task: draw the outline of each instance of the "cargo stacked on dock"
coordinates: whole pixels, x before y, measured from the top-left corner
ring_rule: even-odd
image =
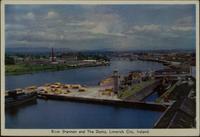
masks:
[[[37,93],[55,94],[67,94],[71,92],[84,92],[88,89],[86,87],[79,84],[63,84],[56,82],[58,83],[48,84],[43,85],[45,86],[38,87],[37,91],[39,92]]]

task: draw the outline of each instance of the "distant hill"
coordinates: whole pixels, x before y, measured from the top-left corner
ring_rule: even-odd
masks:
[[[98,53],[106,53],[121,52],[125,52],[142,53],[140,52],[147,53],[160,53],[177,52],[195,52],[195,50],[193,49],[171,49],[155,50],[136,50],[120,51],[114,51],[110,49],[93,50],[84,50],[78,51],[80,50],[74,50],[67,48],[54,48],[54,52],[58,52],[61,53],[66,52],[64,53],[69,52],[76,52],[93,53],[91,54]],[[5,51],[8,55],[9,54],[21,53],[36,54],[47,54],[51,53],[51,48],[49,47],[38,47],[36,48],[30,47],[31,48],[27,47],[16,47],[14,48],[6,48]]]

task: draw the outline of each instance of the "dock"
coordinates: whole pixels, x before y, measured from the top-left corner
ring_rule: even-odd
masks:
[[[154,91],[148,89],[153,89],[160,82],[156,81],[156,82],[152,84],[146,88],[141,90],[141,92],[138,92],[137,96],[138,100],[134,99],[123,99],[119,98],[117,94],[102,94],[101,92],[101,88],[100,86],[96,86],[90,87],[77,84],[63,84],[58,82],[56,83],[48,83],[42,86],[36,87],[37,86],[32,86],[24,89],[20,89],[22,93],[23,92],[37,92],[37,96],[38,98],[48,100],[48,99],[57,100],[73,101],[85,103],[89,103],[106,105],[110,105],[127,107],[132,108],[145,109],[155,111],[165,111],[169,104],[165,103],[144,102],[141,100],[146,97]]]
[[[38,87],[38,92],[37,90],[38,96],[38,98],[49,100],[48,99],[58,100],[73,101],[79,102],[90,103],[91,103],[107,105],[111,105],[129,107],[136,108],[147,109],[157,111],[164,111],[168,106],[168,104],[148,102],[144,102],[140,100],[127,100],[119,98],[117,94],[102,94],[100,86],[95,86],[91,87],[84,86],[77,84],[67,84],[55,83],[53,84],[45,84],[44,86]],[[150,87],[152,88],[158,84],[158,82],[156,82]],[[148,95],[144,94],[146,95],[142,97],[146,97]],[[148,88],[146,90],[150,88],[148,86]],[[149,91],[148,94],[149,96]]]
[[[165,111],[168,106],[168,104],[163,104],[148,102],[130,101],[124,100],[110,99],[92,98],[85,97],[71,96],[60,95],[46,94],[39,93],[38,96],[40,98],[45,99],[62,100],[69,101],[73,101],[87,103],[100,104],[107,105],[111,105],[127,107],[137,108],[141,109],[145,109],[155,111],[161,111],[161,112]]]

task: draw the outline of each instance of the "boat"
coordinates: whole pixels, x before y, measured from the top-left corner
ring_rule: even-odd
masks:
[[[36,101],[37,97],[37,93],[35,92],[28,93],[22,92],[17,91],[19,90],[11,90],[13,91],[8,91],[6,96],[5,97],[5,107],[6,109],[9,108],[15,107],[20,105],[35,101]]]

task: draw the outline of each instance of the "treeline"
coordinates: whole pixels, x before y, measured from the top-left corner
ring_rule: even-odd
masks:
[[[15,63],[15,62],[14,58],[9,56],[10,55],[5,55],[5,65],[14,65]]]

